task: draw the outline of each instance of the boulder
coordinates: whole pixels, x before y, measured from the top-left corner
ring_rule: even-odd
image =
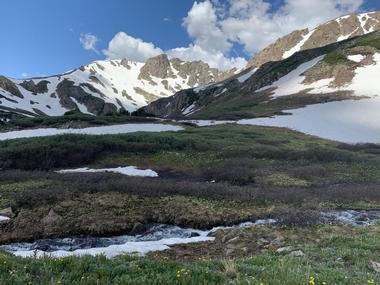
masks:
[[[47,216],[46,216],[41,220],[43,224],[47,225],[56,223],[62,220],[62,216],[61,216],[58,214],[52,209],[51,209],[48,214]]]
[[[9,218],[13,218],[15,215],[11,207],[7,207],[9,208],[6,208],[2,210],[0,210],[0,216],[4,216]]]
[[[293,251],[290,253],[289,254],[290,257],[303,257],[305,255],[303,251],[299,250],[295,250],[297,251]]]

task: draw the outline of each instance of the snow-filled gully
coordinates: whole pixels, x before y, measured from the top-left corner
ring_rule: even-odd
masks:
[[[112,237],[72,237],[57,239],[52,239],[38,240],[32,243],[16,243],[2,246],[3,249],[17,256],[24,257],[43,257],[45,256],[54,257],[81,256],[88,255],[94,256],[99,255],[105,255],[108,259],[120,255],[133,253],[140,255],[144,255],[149,252],[168,250],[172,245],[214,241],[213,233],[219,230],[250,227],[256,225],[267,225],[276,224],[278,220],[272,219],[262,219],[251,222],[248,222],[228,227],[216,227],[207,231],[200,230],[167,225],[152,225],[145,233],[135,236],[127,235]],[[321,223],[330,224],[343,224],[355,226],[368,226],[373,224],[380,220],[380,210],[357,211],[353,210],[333,210],[321,212]]]

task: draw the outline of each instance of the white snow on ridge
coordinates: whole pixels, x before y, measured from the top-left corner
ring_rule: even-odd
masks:
[[[166,124],[152,124],[154,123],[147,124],[141,123],[143,124],[132,124],[114,125],[108,126],[92,127],[80,129],[68,129],[46,128],[35,129],[25,130],[6,132],[0,133],[0,141],[12,139],[22,138],[41,137],[58,135],[69,134],[76,134],[97,135],[118,134],[138,132],[157,132],[176,131],[180,131],[185,128],[179,126]]]
[[[162,82],[164,79],[151,76],[151,80],[147,80],[139,78],[141,70],[145,63],[122,60],[106,60],[102,61],[97,61],[61,75],[42,78],[19,80],[12,80],[18,87],[24,98],[20,98],[0,89],[2,95],[9,99],[0,98],[0,106],[6,107],[14,109],[18,108],[32,113],[37,114],[38,110],[50,116],[60,116],[70,110],[61,106],[60,100],[56,94],[57,86],[65,80],[73,82],[75,86],[80,86],[87,93],[103,100],[107,103],[113,104],[119,110],[123,108],[131,112],[149,104],[149,100],[141,93],[145,92],[151,94],[157,98],[168,97],[181,90],[196,87],[189,84],[189,76],[181,77],[178,71],[172,63],[170,63],[170,70],[174,77],[165,78],[167,84]],[[42,81],[48,81],[47,92],[35,95],[23,88],[20,84],[31,79],[36,84]],[[75,99],[71,97],[72,100],[82,112],[88,112],[83,104],[78,103]],[[90,90],[83,84],[89,84],[98,90],[101,94]]]
[[[315,31],[316,30],[313,30],[311,31],[305,35],[304,35],[302,39],[299,43],[289,50],[283,53],[283,59],[289,58],[290,57],[297,52],[299,52],[300,51],[302,47],[312,35]]]
[[[153,177],[158,177],[158,174],[154,171],[150,169],[138,169],[137,167],[133,166],[129,166],[127,167],[108,168],[100,169],[81,168],[75,169],[60,170],[56,172],[59,173],[91,173],[102,172],[106,173],[109,172],[113,173],[117,173],[129,176]]]
[[[301,91],[310,88],[310,96],[323,92],[346,91],[350,91],[361,100],[347,100],[322,104],[310,105],[300,109],[290,110],[291,115],[281,116],[276,116],[272,118],[265,118],[242,120],[238,123],[245,124],[285,127],[324,138],[350,143],[360,143],[365,142],[380,143],[380,87],[376,83],[380,77],[380,52],[373,55],[374,64],[363,66],[356,68],[354,77],[351,83],[345,86],[338,88],[329,87],[330,82],[334,79],[326,79],[318,81],[308,85],[302,83],[305,78],[301,74],[321,60],[324,57],[320,57],[302,65],[292,72],[282,78],[271,86],[277,88],[274,92],[273,97],[284,96],[292,94],[296,94]],[[356,56],[352,59],[359,60],[359,56]]]
[[[295,94],[308,89],[308,93],[313,94],[327,93],[341,91],[353,91],[355,96],[376,96],[380,95],[380,87],[376,84],[372,84],[380,78],[380,53],[375,53],[373,57],[374,63],[375,64],[363,66],[356,68],[354,77],[352,82],[340,87],[331,87],[330,85],[334,78],[324,79],[307,84],[303,83],[306,77],[302,74],[323,60],[324,56],[318,57],[308,62],[302,64],[297,68],[275,82],[271,85],[263,88],[257,91],[263,91],[269,89],[274,88],[272,96],[274,98]],[[361,55],[354,55],[347,57],[352,61],[359,62],[365,58]]]
[[[257,92],[272,88],[276,88],[272,97],[276,98],[277,97],[295,94],[307,89],[312,88],[322,87],[329,84],[332,79],[330,80],[319,81],[315,83],[308,85],[301,83],[306,79],[302,74],[317,64],[326,57],[324,55],[316,58],[308,62],[302,64],[297,68],[275,82],[271,85],[258,90]]]
[[[237,80],[241,83],[243,83],[249,79],[257,70],[257,68],[255,68],[251,70],[244,74],[239,77],[237,77]]]

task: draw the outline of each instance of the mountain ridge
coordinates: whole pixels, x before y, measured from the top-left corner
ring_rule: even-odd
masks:
[[[315,48],[342,41],[353,37],[367,34],[380,29],[380,12],[374,11],[375,12],[361,13],[354,13],[339,17],[322,24],[311,30],[307,28],[294,31],[287,35],[278,39],[254,56],[248,63],[247,67],[252,67],[256,68],[269,61],[276,61],[288,58],[296,52],[303,50]]]
[[[14,79],[0,76],[0,109],[6,112],[13,112],[31,116],[45,115],[58,116],[75,109],[81,112],[96,115],[125,111],[132,112],[143,106],[162,97],[168,97],[180,90],[221,80],[232,74],[237,70],[221,71],[211,67],[206,63],[200,61],[186,62],[176,59],[170,59],[164,54],[149,59],[144,63],[132,61],[126,59],[95,61],[64,73],[51,76],[22,79]]]

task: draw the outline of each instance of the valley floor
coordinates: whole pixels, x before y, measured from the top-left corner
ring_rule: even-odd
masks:
[[[379,280],[379,225],[360,226],[320,224],[320,212],[331,209],[380,209],[380,146],[373,144],[352,145],[325,140],[280,128],[228,125],[210,127],[187,126],[185,130],[174,132],[148,133],[144,132],[114,135],[91,136],[75,134],[0,141],[0,207],[10,219],[0,222],[0,243],[5,244],[49,238],[80,236],[105,236],[143,233],[150,224],[166,224],[205,230],[218,226],[236,224],[257,219],[274,218],[279,222],[275,225],[253,225],[249,227],[227,229],[216,232],[214,241],[174,246],[165,251],[149,253],[146,257],[122,256],[109,259],[104,257],[30,258],[22,259],[5,252],[0,252],[0,284],[312,284],[377,284]],[[159,177],[137,177],[114,173],[68,173],[57,170],[78,168],[105,169],[129,166],[155,171]]]

